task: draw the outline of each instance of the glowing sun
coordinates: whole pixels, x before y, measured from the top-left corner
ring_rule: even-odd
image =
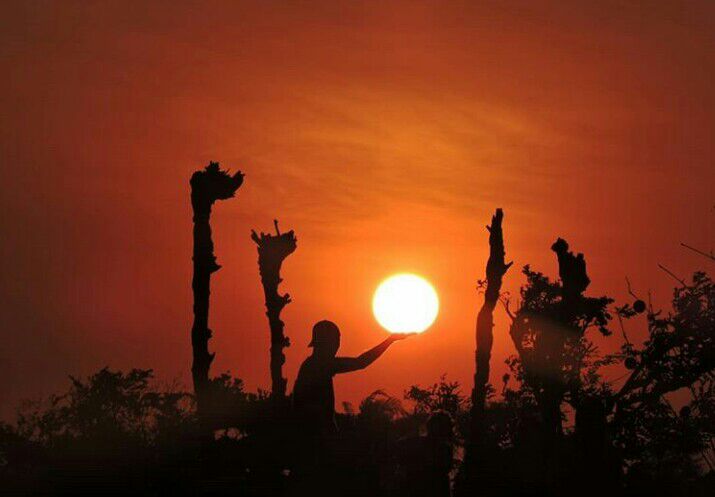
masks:
[[[372,303],[373,313],[379,324],[390,332],[395,333],[423,332],[435,321],[439,308],[439,300],[436,292],[430,283],[425,279],[414,274],[400,273],[389,277],[380,284],[375,292]]]

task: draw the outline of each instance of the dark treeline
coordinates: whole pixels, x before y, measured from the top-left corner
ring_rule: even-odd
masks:
[[[670,309],[656,309],[647,298],[631,291],[632,301],[618,304],[611,297],[590,295],[586,257],[573,253],[565,240],[558,238],[551,247],[559,267],[558,279],[524,266],[525,282],[517,299],[500,291],[512,263],[506,263],[502,211],[497,210],[488,229],[490,252],[485,279],[477,285],[485,298],[476,316],[475,376],[471,391],[443,375],[431,386],[410,386],[399,399],[379,389],[355,406],[344,403],[342,413],[329,412],[328,431],[307,419],[290,387],[296,381],[283,377],[284,350],[290,343],[279,315],[291,298],[278,292],[281,264],[297,247],[293,231],[254,234],[267,311],[270,391],[247,392],[241,380],[226,374],[210,377],[209,316],[210,276],[220,269],[213,251],[209,219],[214,201],[232,198],[244,180],[240,172],[230,176],[213,163],[191,177],[194,213],[194,321],[190,336],[193,349],[193,391],[156,384],[151,370],[116,371],[105,368],[86,378],[71,378],[67,390],[42,401],[24,403],[14,424],[0,424],[0,495],[235,495],[268,496],[317,495],[376,496],[640,495],[711,496],[715,488],[715,286],[707,272],[697,272],[687,281],[677,281]],[[336,361],[345,372],[368,366],[391,344],[389,340],[357,358],[333,358],[339,346],[339,332],[333,323],[320,322],[314,330],[314,356],[300,370],[318,367],[327,336],[334,331],[338,340],[328,361]],[[510,372],[495,384],[489,382],[493,333],[509,333],[516,353],[506,361]],[[593,341],[598,335],[621,345],[618,353],[602,354]],[[494,329],[494,312],[505,312],[511,321],[507,329]],[[630,340],[636,329],[648,332],[645,341]]]

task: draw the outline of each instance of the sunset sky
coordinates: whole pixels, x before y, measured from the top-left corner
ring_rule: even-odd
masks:
[[[507,259],[516,262],[505,279],[505,289],[517,294],[525,263],[556,277],[556,260],[549,248],[558,235],[587,257],[592,294],[607,293],[626,302],[626,275],[638,294],[666,304],[674,281],[656,267],[659,262],[683,278],[709,262],[679,246],[681,241],[709,251],[715,244],[715,4],[709,2],[362,2],[20,2],[4,4],[0,18],[0,172],[1,276],[0,417],[10,418],[19,402],[65,388],[67,374],[86,375],[103,366],[153,368],[161,382],[177,379],[189,388],[191,307],[191,213],[188,178],[211,159],[247,175],[236,198],[216,205],[212,220],[217,258],[223,269],[212,278],[213,375],[229,369],[252,389],[269,387],[269,336],[251,229],[269,231],[275,218],[298,235],[298,249],[284,264],[282,289],[294,297],[282,316],[293,345],[286,351],[289,388],[308,349],[310,326],[319,319],[333,319],[343,330],[343,354],[358,354],[387,336],[371,316],[371,296],[380,281],[394,272],[412,271],[432,281],[441,299],[440,316],[426,333],[396,345],[367,371],[336,379],[337,399],[355,402],[379,387],[398,397],[412,383],[429,384],[444,374],[472,388],[475,316],[482,299],[474,287],[483,274],[488,250],[486,225],[496,207],[503,207]],[[513,353],[503,310],[497,310],[492,380],[500,381],[504,358]],[[642,335],[644,321],[629,322],[629,332]],[[603,346],[617,348],[621,342],[616,334]]]

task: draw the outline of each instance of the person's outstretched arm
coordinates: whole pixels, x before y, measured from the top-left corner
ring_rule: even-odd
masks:
[[[344,373],[363,369],[370,365],[384,353],[389,347],[394,342],[405,338],[413,334],[393,334],[376,346],[357,357],[335,357],[335,373]]]

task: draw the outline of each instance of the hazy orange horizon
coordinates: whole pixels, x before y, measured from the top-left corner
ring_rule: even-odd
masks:
[[[189,387],[191,307],[191,214],[188,179],[211,159],[247,175],[236,198],[216,205],[212,219],[216,255],[223,268],[212,279],[210,350],[217,352],[211,374],[229,370],[252,389],[269,387],[269,335],[251,229],[269,231],[275,218],[298,235],[298,249],[284,263],[282,289],[294,298],[282,314],[293,345],[286,351],[289,388],[306,353],[312,323],[327,317],[343,329],[343,354],[359,353],[386,336],[371,314],[371,297],[378,283],[394,272],[415,272],[430,280],[440,296],[440,314],[430,330],[394,347],[367,371],[336,379],[337,400],[356,402],[379,387],[398,397],[413,383],[430,384],[444,373],[472,388],[475,316],[482,299],[476,290],[488,253],[486,225],[496,207],[503,207],[507,258],[514,261],[504,287],[516,297],[526,262],[556,278],[556,260],[548,247],[560,235],[586,257],[592,283],[589,292],[627,300],[626,276],[639,294],[667,304],[673,283],[657,263],[685,277],[708,262],[679,246],[681,241],[710,251],[715,236],[713,141],[715,134],[715,5],[708,2],[571,4],[552,2],[353,2],[342,6],[329,2],[171,2],[16,2],[6,7],[0,34],[3,72],[1,86],[2,318],[5,337],[0,353],[0,417],[9,418],[20,401],[65,388],[67,375],[85,375],[103,366],[153,368],[161,382],[177,378]],[[498,382],[512,348],[501,308],[496,317],[492,380]],[[621,339],[615,334],[604,346],[618,348]],[[643,323],[627,324],[634,335]]]

